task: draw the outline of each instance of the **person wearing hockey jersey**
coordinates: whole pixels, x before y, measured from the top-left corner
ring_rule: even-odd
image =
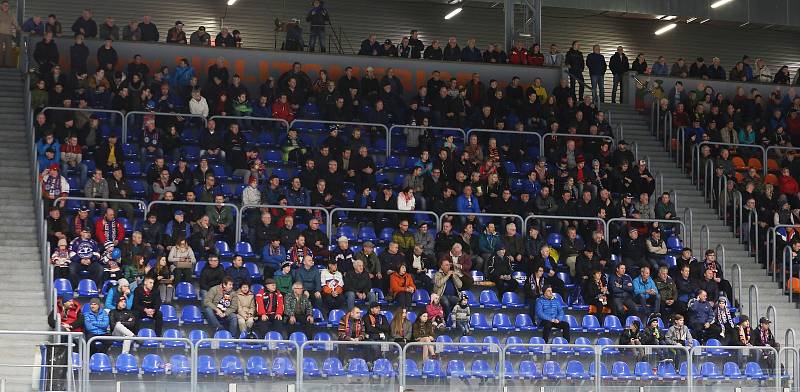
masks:
[[[95,225],[95,234],[98,242],[103,243],[107,241],[113,242],[114,246],[118,245],[125,237],[125,230],[124,226],[120,220],[116,218],[116,214],[114,209],[108,207],[103,218],[98,220]]]
[[[342,273],[338,270],[338,266],[335,259],[328,260],[328,268],[321,271],[320,276],[322,291],[322,300],[326,310],[329,311],[335,309],[344,309],[345,304],[344,287],[344,279]]]
[[[123,277],[121,266],[122,251],[119,248],[115,247],[114,243],[110,241],[106,241],[104,244],[104,251],[101,256],[100,261],[104,269],[104,280],[111,280],[115,281]]]
[[[69,266],[70,278],[73,287],[77,287],[79,281],[85,277],[94,280],[98,287],[102,286],[103,272],[103,268],[100,262],[100,250],[96,241],[92,239],[90,231],[85,227],[81,232],[80,236],[74,239],[70,245],[70,258],[71,262]]]

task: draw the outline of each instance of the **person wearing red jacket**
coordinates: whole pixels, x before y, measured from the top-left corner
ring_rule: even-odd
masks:
[[[792,206],[800,206],[797,201],[800,201],[800,185],[796,179],[791,176],[790,170],[788,167],[784,167],[781,171],[781,175],[778,180],[779,189],[780,193],[786,195]]]
[[[527,57],[527,64],[534,66],[543,66],[545,58],[541,52],[541,48],[539,43],[534,43],[531,48],[528,52]]]
[[[258,334],[259,338],[263,338],[269,331],[278,331],[282,336],[285,335],[283,318],[284,310],[284,303],[283,294],[277,290],[277,286],[274,279],[266,279],[264,287],[255,296],[257,318],[252,331]]]
[[[527,51],[524,47],[522,42],[515,42],[515,46],[511,50],[508,57],[511,64],[523,65],[527,64],[528,55]]]
[[[116,247],[125,237],[125,229],[123,224],[115,216],[115,210],[111,208],[108,208],[103,218],[98,220],[95,225],[95,233],[98,243],[104,244],[108,241],[112,241]]]
[[[295,114],[291,106],[288,102],[287,94],[280,94],[279,98],[273,103],[272,108],[272,117],[278,119],[282,119],[290,123],[294,120]]]
[[[58,320],[52,310],[51,310],[48,320],[50,327],[56,330],[56,322],[60,323],[60,330],[68,332],[83,332],[83,315],[81,311],[81,305],[77,300],[73,299],[73,293],[64,293],[58,297],[57,302]]]

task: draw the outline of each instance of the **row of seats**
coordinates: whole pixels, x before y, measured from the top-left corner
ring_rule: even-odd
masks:
[[[275,357],[272,361],[260,356],[250,356],[244,364],[238,356],[228,355],[221,358],[218,366],[214,357],[209,355],[198,355],[197,372],[203,376],[248,376],[285,378],[296,376],[296,369],[292,359],[282,356]],[[185,355],[173,355],[167,363],[158,354],[148,354],[142,359],[141,368],[135,355],[129,354],[119,354],[113,366],[109,356],[101,352],[91,355],[89,367],[92,373],[105,374],[188,375],[191,371],[190,362]],[[570,360],[562,371],[561,363],[552,360],[546,361],[539,366],[533,360],[523,360],[515,367],[511,361],[506,360],[503,364],[504,377],[508,379],[539,380],[591,380],[597,375],[595,362],[590,363],[588,369],[580,360]],[[351,358],[345,367],[337,357],[325,358],[320,368],[317,359],[306,357],[303,361],[303,376],[311,378],[324,377],[371,377],[390,378],[397,377],[400,372],[388,358],[376,359],[371,371],[363,358]],[[442,379],[451,377],[466,378],[495,379],[500,376],[501,370],[499,361],[493,368],[487,360],[475,359],[468,368],[463,360],[454,359],[447,362],[446,367],[438,360],[424,360],[421,370],[414,360],[406,359],[403,371],[408,378]],[[677,371],[672,361],[661,361],[654,370],[648,362],[636,362],[632,370],[627,362],[617,361],[612,364],[610,374],[605,363],[600,362],[600,376],[603,380],[618,381],[663,381],[667,382],[684,381],[688,376],[688,364],[682,361]],[[741,380],[746,381],[765,381],[773,378],[765,373],[757,362],[746,362],[743,373],[737,362],[725,362],[721,370],[714,361],[694,365],[692,378],[701,381]]]

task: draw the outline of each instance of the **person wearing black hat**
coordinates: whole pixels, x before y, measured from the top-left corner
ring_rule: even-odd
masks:
[[[640,236],[637,228],[631,227],[627,229],[627,234],[621,241],[621,262],[632,268],[637,269],[643,266],[648,265],[645,256],[647,250],[644,242]]]
[[[391,331],[390,324],[385,316],[381,312],[381,307],[379,303],[373,301],[368,304],[368,312],[364,320],[364,324],[366,340],[373,341],[388,341],[391,336]]]
[[[765,317],[761,317],[759,320],[759,325],[756,330],[752,332],[752,345],[754,346],[771,347],[776,350],[780,350],[780,345],[776,341],[773,333],[770,327],[771,321]],[[769,371],[775,368],[775,352],[767,349],[762,349],[760,355],[759,362],[761,363],[763,368]]]
[[[488,278],[495,283],[498,293],[501,295],[506,292],[511,292],[516,291],[517,283],[512,277],[513,270],[512,265],[514,261],[513,257],[506,254],[505,246],[499,245],[492,256],[488,258],[487,265],[487,270]]]
[[[166,42],[168,43],[187,44],[186,34],[183,30],[184,24],[180,21],[176,21],[174,27],[170,28],[167,33]]]

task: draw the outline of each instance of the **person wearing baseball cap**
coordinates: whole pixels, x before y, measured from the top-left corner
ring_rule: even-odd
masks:
[[[166,40],[167,43],[187,44],[186,34],[183,30],[184,24],[180,21],[176,21],[173,27],[168,30]]]
[[[780,344],[775,339],[773,332],[770,328],[771,320],[765,317],[761,317],[759,320],[759,325],[757,329],[752,332],[751,339],[753,346],[771,347],[776,350],[780,350]],[[775,369],[775,352],[771,350],[761,350],[761,356],[765,363],[765,369]]]

